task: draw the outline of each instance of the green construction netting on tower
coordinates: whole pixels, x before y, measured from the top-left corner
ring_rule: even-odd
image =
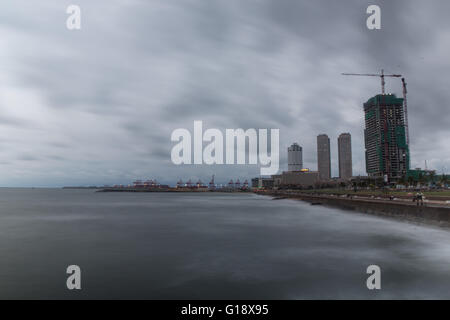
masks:
[[[369,99],[364,105],[365,109],[366,108],[373,106],[386,105],[403,105],[403,98],[397,98],[396,95],[392,94],[384,94],[386,95],[379,94]]]
[[[406,149],[407,147],[406,141],[405,126],[396,126],[395,130],[396,140],[397,145],[399,148]]]

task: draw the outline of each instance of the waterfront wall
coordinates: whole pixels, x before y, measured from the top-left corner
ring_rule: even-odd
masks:
[[[277,193],[271,195],[297,199],[316,204],[320,204],[358,212],[387,217],[425,224],[439,226],[439,227],[450,228],[450,208],[446,207],[430,206],[417,206],[411,203],[401,203],[390,201],[367,200],[315,195],[297,194],[281,194]]]

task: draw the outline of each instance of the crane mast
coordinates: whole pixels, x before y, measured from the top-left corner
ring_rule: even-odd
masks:
[[[408,121],[407,102],[407,86],[406,88],[407,83],[405,82],[405,78],[402,78],[403,91],[404,105],[404,114],[405,120],[406,138],[406,142],[409,147],[409,128]]]

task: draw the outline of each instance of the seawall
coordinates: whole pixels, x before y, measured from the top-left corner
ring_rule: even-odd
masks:
[[[359,199],[333,196],[319,195],[313,195],[298,193],[285,193],[281,192],[263,193],[257,193],[269,195],[276,197],[297,199],[315,204],[325,205],[358,212],[404,220],[422,224],[432,225],[450,229],[450,207],[437,206],[431,205],[418,206],[411,202],[401,202],[385,200]]]

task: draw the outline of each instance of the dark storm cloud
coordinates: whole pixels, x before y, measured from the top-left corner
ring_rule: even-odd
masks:
[[[225,182],[230,177],[249,177],[260,174],[257,166],[175,166],[170,163],[171,131],[177,128],[193,129],[193,120],[203,120],[204,128],[280,128],[281,170],[286,168],[286,147],[295,141],[303,145],[305,166],[316,170],[316,135],[327,132],[332,142],[333,174],[337,174],[336,138],[342,132],[351,132],[355,174],[364,174],[363,117],[362,104],[380,90],[379,78],[342,77],[341,72],[377,72],[383,68],[389,73],[401,73],[406,76],[409,88],[410,129],[413,166],[423,165],[425,158],[434,169],[450,168],[450,151],[447,145],[450,116],[448,111],[450,72],[447,58],[450,54],[450,23],[446,17],[450,4],[446,1],[312,1],[288,0],[266,1],[198,1],[188,0],[166,1],[114,0],[106,2],[77,0],[82,10],[82,30],[69,32],[65,27],[66,9],[70,1],[39,1],[31,6],[25,1],[3,0],[0,6],[0,130],[5,139],[2,163],[10,163],[2,172],[1,185],[31,185],[128,183],[135,178],[153,177],[166,182],[189,178],[205,180],[214,173]],[[369,4],[379,4],[382,11],[382,30],[372,31],[365,28],[366,9]],[[399,79],[387,79],[387,91],[402,96]],[[33,158],[32,165],[24,166],[22,161],[13,161],[25,155]]]

